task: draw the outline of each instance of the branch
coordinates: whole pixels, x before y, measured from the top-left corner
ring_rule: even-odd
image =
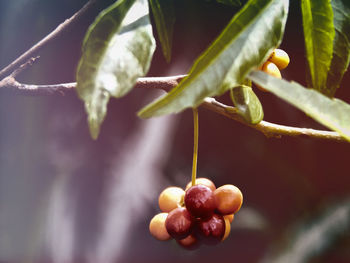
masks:
[[[206,98],[201,105],[202,106],[212,111],[239,122],[245,125],[255,129],[263,133],[267,137],[281,138],[283,136],[314,138],[326,140],[339,141],[345,142],[346,140],[336,132],[294,127],[275,124],[266,121],[262,121],[258,124],[254,125],[247,123],[238,113],[237,109],[234,107],[228,106],[215,100],[214,98]],[[30,85],[17,82],[11,75],[0,82],[0,90],[4,89],[12,92],[30,95],[44,95],[63,94],[68,91],[75,90],[76,82],[51,85]],[[178,85],[178,83],[187,75],[177,75],[179,76],[163,77],[151,77],[139,78],[134,88],[149,88],[160,89],[168,91]]]
[[[4,78],[7,75],[26,61],[27,61],[32,57],[36,55],[41,49],[49,43],[56,39],[61,33],[65,31],[73,24],[79,20],[94,3],[99,0],[89,0],[83,7],[70,18],[66,20],[62,23],[53,31],[48,35],[36,44],[7,66],[0,71],[0,79]]]

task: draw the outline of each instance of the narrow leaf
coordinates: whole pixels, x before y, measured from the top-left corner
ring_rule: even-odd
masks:
[[[233,88],[230,93],[233,102],[235,106],[238,110],[238,112],[248,123],[253,124],[257,124],[263,119],[264,115],[262,106],[257,96],[253,91],[251,87],[243,85]]]
[[[152,28],[149,19],[148,0],[119,0],[101,13],[90,27],[86,35],[83,45],[83,53],[78,66],[77,73],[77,91],[80,97],[85,103],[85,108],[87,112],[91,136],[96,139],[99,133],[101,123],[102,123],[106,114],[108,101],[110,97],[120,97],[126,94],[134,85],[138,77],[144,76],[148,71],[153,53],[155,48],[155,42],[152,33]]]
[[[312,82],[308,85],[324,94],[328,93],[326,84],[328,72],[331,64],[333,49],[333,41],[335,33],[333,22],[333,14],[332,7],[329,0],[302,0],[301,2],[304,34],[306,54],[308,65],[308,73],[311,75],[307,78]]]
[[[272,77],[261,71],[253,71],[248,76],[250,79],[267,90],[273,93],[282,99],[288,102],[297,108],[301,110],[314,119],[329,128],[336,131],[349,141],[350,141],[350,105],[338,99],[332,99],[314,90],[305,88],[299,84],[294,82],[290,82]]]
[[[234,86],[238,86],[243,82],[246,75],[254,68],[259,66],[269,55],[276,46],[278,46],[282,38],[288,10],[288,0],[250,0],[232,20],[220,35],[214,42],[196,61],[192,67],[188,77],[166,95],[146,107],[139,112],[139,116],[144,117],[158,116],[159,115],[179,112],[189,107],[196,107],[203,101],[205,97],[220,95]]]
[[[334,17],[334,21],[335,35],[333,45],[333,57],[328,75],[327,82],[328,91],[327,95],[332,97],[339,86],[343,76],[349,65],[350,57],[350,0],[332,0],[331,2],[333,10]]]
[[[167,62],[170,62],[171,58],[172,43],[173,33],[173,29],[175,21],[175,17],[174,6],[173,0],[150,0],[150,4],[155,23],[157,30],[158,35],[162,48],[163,53],[165,58]]]

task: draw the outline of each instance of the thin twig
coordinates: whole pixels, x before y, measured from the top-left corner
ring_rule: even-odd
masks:
[[[56,39],[60,34],[68,29],[72,25],[82,17],[86,12],[94,3],[99,0],[89,0],[85,5],[70,18],[66,20],[62,23],[54,30],[44,38],[16,59],[3,69],[0,72],[0,80],[11,73],[16,68],[17,68],[26,61],[27,61],[32,57],[38,54],[41,49],[49,43]]]
[[[15,78],[18,75],[23,71],[34,64],[34,62],[41,56],[35,56],[37,57],[33,57],[28,60],[28,61],[23,64],[18,68],[11,73],[10,76],[11,77]]]
[[[214,98],[206,98],[201,105],[202,106],[212,111],[239,122],[245,125],[255,129],[263,133],[265,136],[279,138],[283,136],[302,137],[345,142],[346,140],[336,132],[294,127],[276,124],[265,121],[261,121],[259,124],[253,125],[246,122],[244,120],[238,113],[235,107],[228,106],[215,100]],[[0,82],[0,90],[5,89],[17,93],[33,95],[44,95],[63,94],[68,91],[75,90],[76,82],[51,85],[31,85],[19,83],[13,77],[9,77]],[[161,89],[168,91],[177,85],[186,75],[177,75],[179,76],[163,77],[151,77],[139,78],[135,86],[137,88],[148,88]],[[5,83],[4,80],[8,80]]]
[[[267,137],[271,137],[280,138],[284,136],[314,138],[326,140],[340,141],[344,142],[346,141],[339,133],[330,131],[317,130],[308,128],[304,128],[294,127],[276,124],[265,121],[261,121],[261,122],[255,125],[250,124],[244,121],[244,120],[238,113],[235,107],[228,106],[215,100],[214,98],[206,98],[202,105],[206,108],[229,118],[237,121],[245,125],[255,129],[263,133]]]

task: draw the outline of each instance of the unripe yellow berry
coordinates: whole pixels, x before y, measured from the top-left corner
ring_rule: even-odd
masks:
[[[185,193],[185,191],[181,188],[172,186],[167,188],[163,190],[159,196],[158,201],[159,206],[161,210],[161,211],[169,213],[171,211],[176,208],[181,206],[183,204],[183,200]]]
[[[231,230],[231,226],[229,218],[224,216],[225,226],[225,232],[223,237],[222,240],[223,242],[229,235]]]
[[[215,191],[216,187],[214,183],[209,179],[207,178],[198,178],[195,180],[195,184],[197,185],[199,184],[204,185],[208,187],[213,191]],[[192,186],[192,182],[189,182],[186,186],[185,190],[186,190]]]
[[[277,66],[279,70],[281,70],[287,67],[290,61],[290,59],[288,55],[284,50],[280,49],[275,49],[268,60],[273,63]]]
[[[238,212],[242,205],[243,201],[243,196],[240,190],[236,186],[229,184],[221,186],[214,191],[214,197],[216,205],[216,209],[223,215],[227,215]]]
[[[263,64],[262,70],[268,74],[269,74],[275,77],[280,79],[282,78],[281,75],[279,68],[273,63],[269,61],[268,61]]]
[[[229,221],[231,224],[234,219],[234,214],[227,214],[229,215],[224,215],[224,218],[229,220]]]
[[[268,74],[280,79],[282,78],[281,75],[279,68],[273,63],[271,61],[267,60],[259,69],[263,71]],[[264,92],[268,92],[268,91],[259,85],[255,84],[257,88]]]
[[[157,239],[161,241],[169,240],[171,238],[169,234],[166,229],[165,222],[168,215],[168,213],[159,213],[152,218],[149,225],[149,230],[152,235],[153,236]]]

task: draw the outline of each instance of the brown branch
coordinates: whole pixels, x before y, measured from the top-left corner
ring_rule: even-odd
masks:
[[[206,98],[201,105],[202,106],[212,111],[239,122],[245,125],[255,129],[263,133],[265,136],[270,137],[281,138],[281,136],[302,137],[345,142],[346,140],[336,132],[319,130],[304,128],[293,127],[271,123],[266,121],[261,121],[258,125],[253,125],[246,122],[244,120],[238,113],[235,107],[228,106],[215,100],[214,98]],[[63,94],[68,91],[72,90],[76,87],[76,83],[67,83],[51,85],[31,85],[19,83],[13,77],[9,77],[0,82],[0,90],[5,89],[14,92],[32,95],[44,95]],[[135,86],[137,88],[148,88],[161,89],[168,91],[178,85],[178,83],[187,75],[177,75],[179,76],[163,77],[151,77],[139,78]],[[5,84],[4,80],[8,80]]]
[[[41,49],[49,43],[56,39],[59,35],[65,31],[73,24],[79,20],[94,3],[99,0],[89,0],[85,5],[70,18],[66,20],[62,23],[54,30],[44,38],[16,59],[3,69],[0,72],[0,79],[1,79],[8,75],[26,61],[27,61],[32,57],[36,55]]]
[[[345,142],[346,140],[340,135],[337,132],[318,130],[308,128],[304,128],[294,127],[276,124],[265,121],[261,121],[261,122],[255,125],[250,124],[244,121],[244,120],[238,113],[235,107],[228,106],[217,101],[213,98],[206,98],[202,106],[210,110],[237,121],[245,125],[255,129],[263,133],[267,137],[271,137],[280,138],[284,136],[314,138],[326,140],[340,141]]]

